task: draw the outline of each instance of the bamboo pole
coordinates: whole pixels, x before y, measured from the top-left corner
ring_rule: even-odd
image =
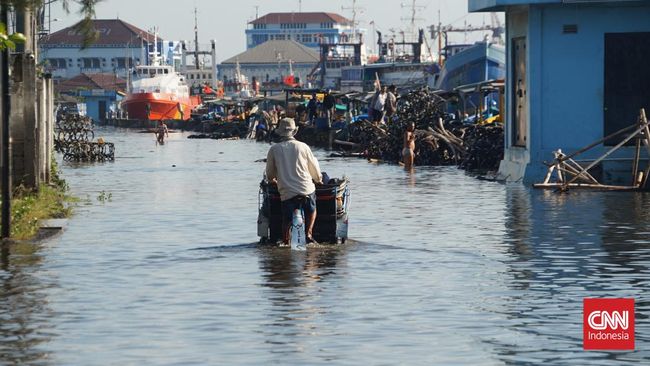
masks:
[[[635,128],[633,127],[638,127],[638,125],[632,125],[627,127],[609,135],[591,144],[586,146],[579,150],[563,157],[562,160],[564,160],[575,157],[575,156],[580,154],[591,149],[592,148],[608,140],[621,134],[631,130]]]
[[[645,109],[641,108],[640,111],[640,121],[644,126],[644,143],[648,152],[650,158],[650,129],[648,126],[648,122],[646,116]],[[647,183],[648,177],[650,173],[650,161],[649,161],[644,174],[642,178],[642,182],[639,187],[641,188],[645,188]]]
[[[572,159],[568,159],[566,162],[568,167],[569,166],[573,169],[575,169],[576,175],[582,168],[583,167]],[[589,172],[585,172],[584,175],[590,180],[594,183],[599,183]]]
[[[635,151],[632,170],[632,179],[633,185],[636,185],[637,181],[638,172],[641,146],[641,136],[637,136],[635,140]],[[637,126],[640,126],[641,122],[641,121],[640,117],[637,122]]]
[[[565,187],[568,188],[568,185],[572,183],[585,172],[589,170],[599,163],[628,142],[643,130],[648,128],[646,122],[643,126],[636,129],[635,132],[627,137],[613,148],[609,150],[599,158],[593,162],[588,166],[582,170],[579,174],[570,180],[565,184]],[[649,148],[650,151],[650,145]]]

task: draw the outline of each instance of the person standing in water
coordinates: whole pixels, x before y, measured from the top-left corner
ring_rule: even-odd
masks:
[[[156,130],[157,143],[162,144],[164,144],[164,141],[165,137],[169,137],[168,128],[166,124],[165,124],[163,120],[160,120],[158,126]]]
[[[406,169],[411,169],[414,163],[415,149],[415,126],[413,122],[409,122],[404,133],[404,144],[402,152],[402,161],[404,164]]]

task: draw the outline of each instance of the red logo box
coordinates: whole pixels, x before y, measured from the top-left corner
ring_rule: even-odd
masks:
[[[635,346],[634,334],[635,324],[634,299],[626,298],[583,298],[583,349],[588,350],[633,350]]]

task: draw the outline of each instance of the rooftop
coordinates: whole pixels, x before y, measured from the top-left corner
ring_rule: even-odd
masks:
[[[56,86],[56,91],[61,92],[68,92],[81,89],[90,90],[94,89],[109,90],[126,90],[126,80],[118,77],[114,74],[107,73],[87,74],[83,73],[70,79],[63,81]]]
[[[320,60],[318,52],[295,41],[291,40],[274,40],[268,41],[228,59],[222,62],[222,64],[235,64],[238,60],[240,64],[253,63],[276,63],[284,61],[287,62],[290,60],[295,63],[316,63]]]
[[[139,44],[141,39],[148,42],[153,42],[154,38],[154,34],[150,33],[124,21],[119,19],[96,19],[92,21],[94,28],[99,32],[99,38],[89,47],[97,46]],[[58,45],[75,46],[81,46],[83,42],[83,38],[76,29],[76,24],[53,33],[43,39],[40,44],[45,47]]]
[[[287,13],[270,13],[265,15],[250,22],[249,24],[264,24],[309,23],[329,23],[329,22],[341,24],[348,24],[352,22],[350,20],[336,13],[318,12],[289,12]]]

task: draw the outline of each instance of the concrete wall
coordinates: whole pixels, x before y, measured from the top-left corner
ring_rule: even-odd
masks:
[[[27,54],[15,56],[13,75],[13,83],[11,87],[11,113],[10,117],[12,186],[16,187],[21,185],[27,188],[38,188],[42,182],[49,182],[53,143],[54,107],[54,91],[51,79],[37,76],[36,69],[36,60]]]
[[[547,170],[542,161],[553,160],[552,151],[560,148],[565,152],[571,152],[604,137],[604,33],[623,32],[650,32],[650,22],[646,19],[650,11],[650,4],[629,5],[535,5],[509,8],[506,15],[508,46],[514,37],[527,36],[528,127],[529,136],[526,148],[512,147],[512,88],[509,82],[506,89],[507,96],[506,153],[500,168],[500,175],[511,180],[523,179],[526,183],[539,181]],[[577,34],[563,34],[563,26],[567,24],[575,24],[578,28]],[[512,80],[512,50],[508,47],[508,80]],[[615,157],[631,156],[630,148],[618,153]],[[594,157],[603,153],[603,147],[584,157]]]

